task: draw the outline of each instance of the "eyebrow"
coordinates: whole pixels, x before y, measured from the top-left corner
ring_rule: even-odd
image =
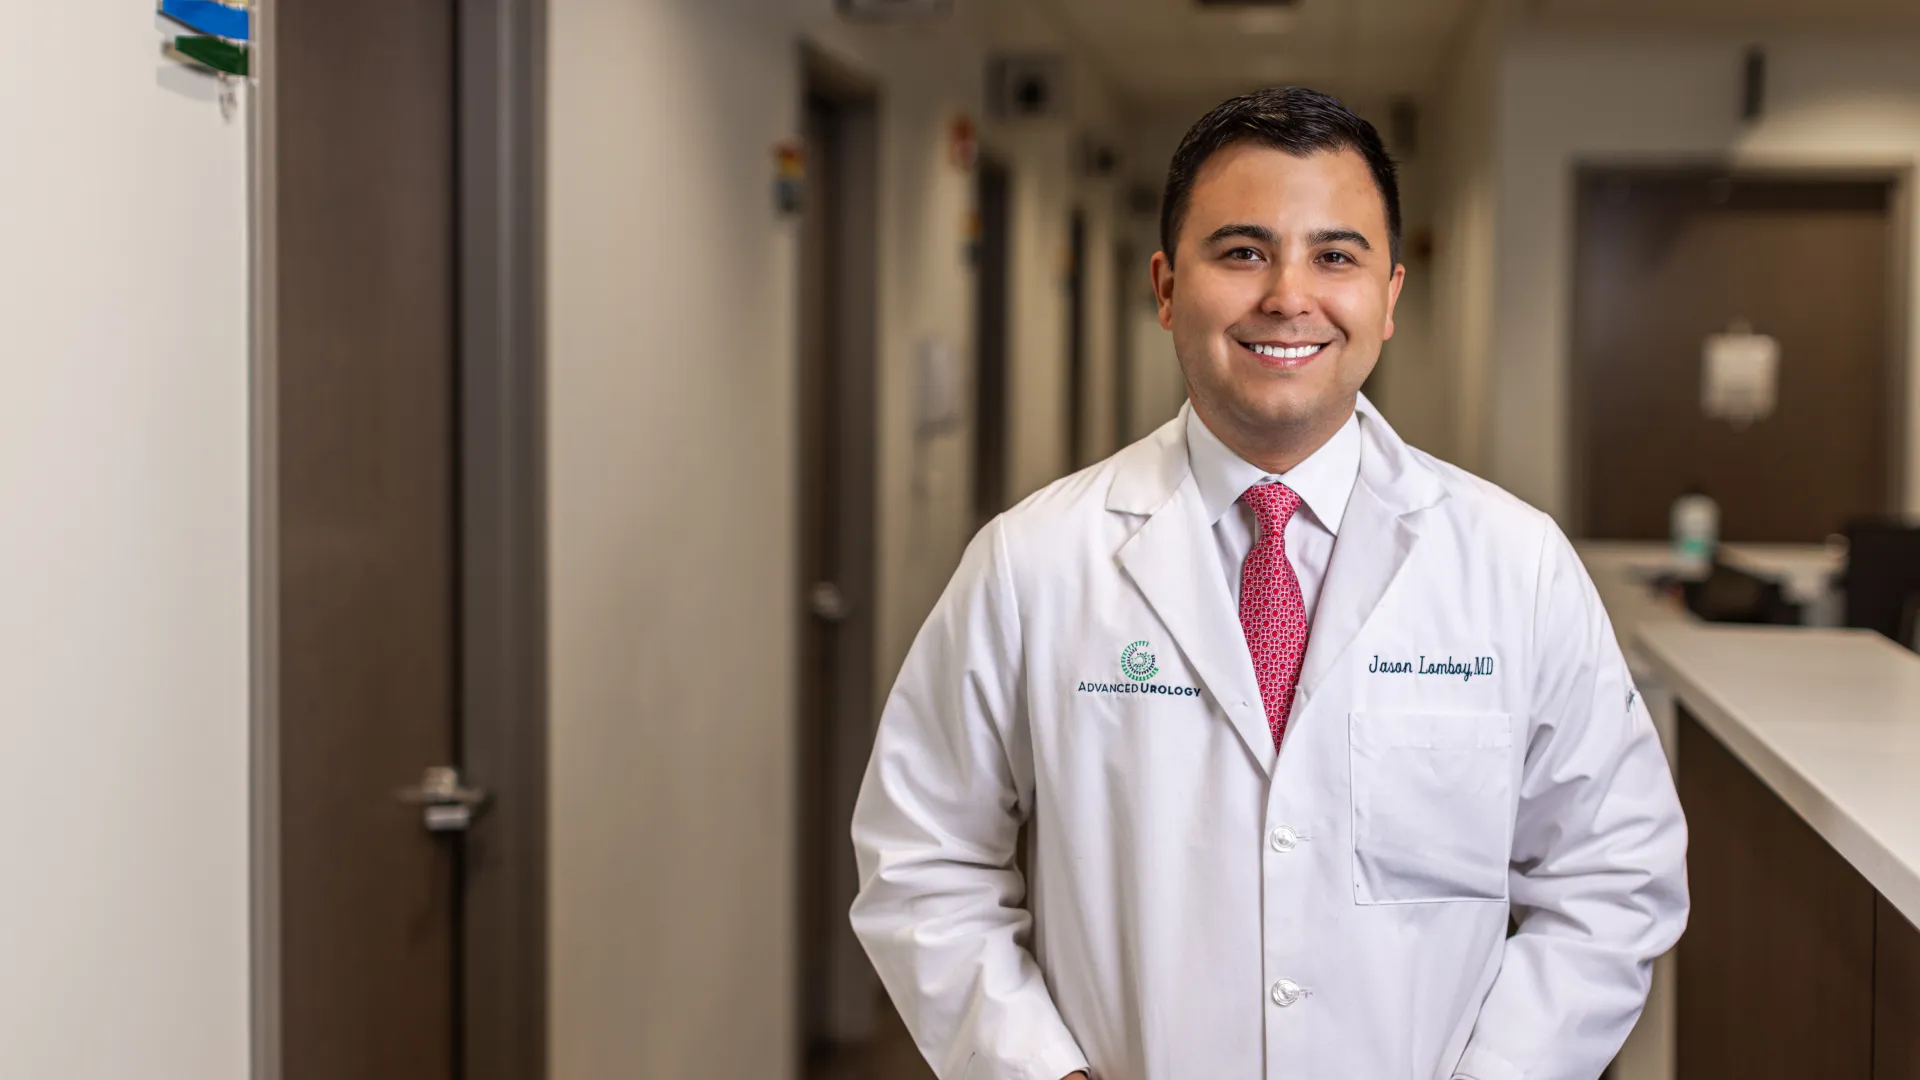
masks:
[[[1203,242],[1203,246],[1209,246],[1226,239],[1238,237],[1250,239],[1269,244],[1275,244],[1277,239],[1273,231],[1261,225],[1246,223],[1238,223],[1222,226],[1207,236]]]
[[[1315,231],[1308,236],[1308,246],[1318,246],[1334,243],[1349,243],[1363,250],[1372,251],[1371,245],[1364,235],[1355,230],[1346,228],[1334,228]]]
[[[1223,226],[1207,236],[1203,242],[1203,246],[1209,246],[1230,238],[1245,238],[1268,244],[1277,244],[1276,234],[1265,226],[1249,223],[1236,223]],[[1372,251],[1372,246],[1363,234],[1350,228],[1325,228],[1310,233],[1307,238],[1308,246],[1318,246],[1334,243],[1349,243],[1363,250]]]

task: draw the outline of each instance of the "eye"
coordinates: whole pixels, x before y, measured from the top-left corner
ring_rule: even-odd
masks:
[[[1324,260],[1343,265],[1357,265],[1354,259],[1346,253],[1341,251],[1328,251],[1320,257]]]
[[[1250,247],[1238,247],[1225,252],[1227,259],[1237,261],[1253,261],[1262,257],[1259,251]]]

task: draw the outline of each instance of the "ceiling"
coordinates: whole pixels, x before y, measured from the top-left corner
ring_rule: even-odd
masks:
[[[1462,43],[1465,22],[1485,4],[1505,5],[1521,27],[1644,33],[1705,32],[1839,33],[1920,28],[1920,0],[1300,0],[1290,8],[1204,7],[1196,0],[1014,0],[1016,6],[1042,11],[1057,30],[1086,47],[1106,77],[1140,112],[1178,112],[1207,107],[1229,95],[1269,84],[1307,84],[1353,100],[1424,95],[1436,87],[1447,59]]]
[[[1525,13],[1545,24],[1576,26],[1603,25],[1612,29],[1739,31],[1759,32],[1784,30],[1823,33],[1920,29],[1920,3],[1915,0],[1524,0],[1521,6]]]
[[[1204,8],[1194,0],[1038,0],[1053,9],[1062,29],[1081,42],[1128,99],[1148,111],[1214,103],[1232,94],[1267,85],[1304,84],[1353,98],[1423,93],[1433,85],[1462,20],[1478,0],[1301,0],[1291,8]]]

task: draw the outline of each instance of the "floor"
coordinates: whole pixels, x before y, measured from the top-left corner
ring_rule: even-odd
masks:
[[[934,1074],[921,1057],[890,1002],[883,1002],[880,1012],[882,1017],[880,1030],[873,1043],[863,1046],[837,1048],[812,1063],[807,1072],[807,1080],[934,1080]]]

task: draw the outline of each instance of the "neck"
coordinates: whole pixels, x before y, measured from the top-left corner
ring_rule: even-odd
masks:
[[[1326,410],[1322,415],[1291,423],[1264,422],[1257,424],[1239,422],[1224,410],[1215,410],[1190,394],[1190,402],[1204,424],[1226,447],[1245,460],[1271,474],[1284,474],[1291,471],[1332,439],[1355,412],[1355,402],[1348,402],[1345,407]]]

